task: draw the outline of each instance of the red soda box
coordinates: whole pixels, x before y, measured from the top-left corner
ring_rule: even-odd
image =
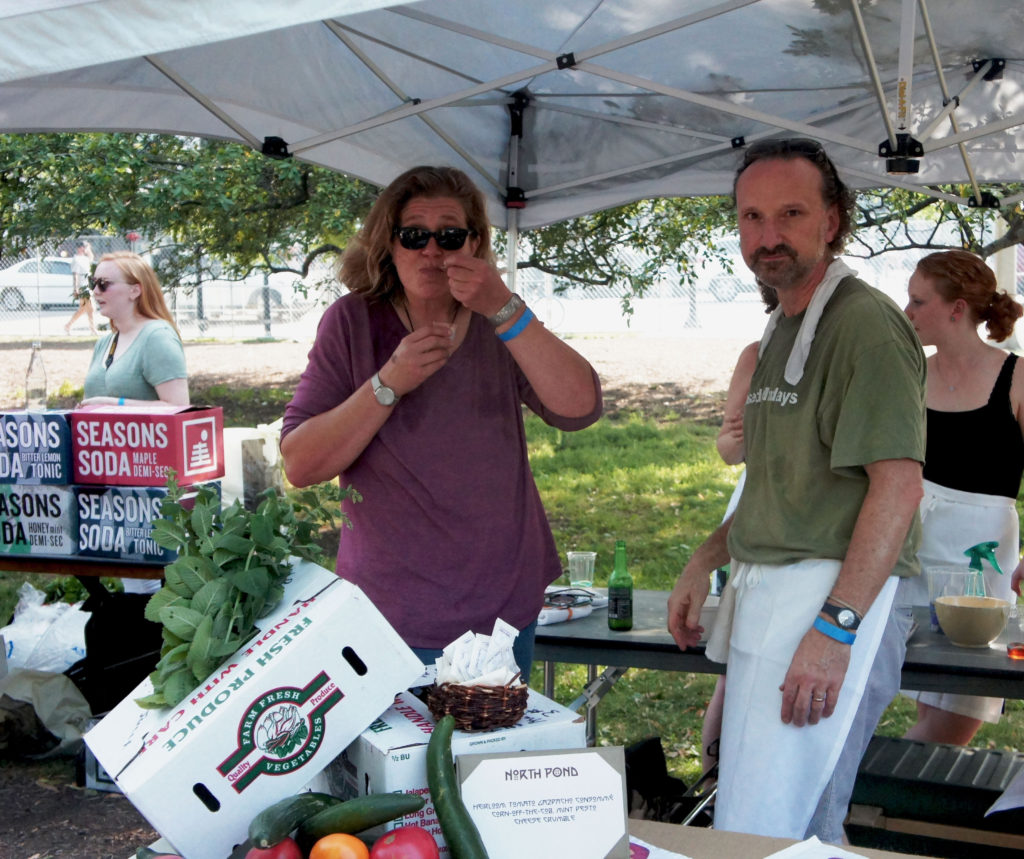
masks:
[[[216,479],[224,475],[223,415],[221,407],[196,406],[183,407],[153,407],[88,406],[71,412],[73,483],[81,484],[152,486],[166,484],[168,470],[174,469],[179,484],[191,484]]]

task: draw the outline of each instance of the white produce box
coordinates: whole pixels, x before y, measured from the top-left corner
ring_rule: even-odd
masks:
[[[433,833],[442,857],[450,855],[438,823],[427,785],[426,750],[435,722],[426,705],[408,691],[397,696],[393,705],[368,727],[326,771],[331,792],[341,797],[390,792],[416,793],[424,798],[426,805],[420,811],[385,825],[381,831],[403,825],[418,825]],[[487,732],[453,732],[452,755],[583,748],[586,744],[585,718],[531,689],[524,715],[515,726]]]
[[[391,704],[397,692],[407,688],[421,673],[423,665],[359,588],[313,563],[297,563],[279,608],[260,623],[260,632],[177,707],[143,710],[133,700],[153,691],[148,678],[84,737],[96,758],[138,810],[185,859],[225,859],[247,836],[248,823],[256,813],[279,799],[298,792]]]

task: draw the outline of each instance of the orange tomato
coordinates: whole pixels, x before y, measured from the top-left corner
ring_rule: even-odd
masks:
[[[369,859],[369,850],[365,844],[355,836],[344,833],[332,833],[318,840],[314,845],[308,859]]]

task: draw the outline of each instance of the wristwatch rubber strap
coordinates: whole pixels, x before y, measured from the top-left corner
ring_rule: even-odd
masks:
[[[860,624],[861,618],[857,612],[844,606],[839,606],[833,605],[826,601],[821,608],[820,612],[827,615],[832,618],[838,628],[850,631],[856,631]],[[839,615],[844,612],[848,612],[854,616],[854,623],[849,626],[843,626],[839,620]]]

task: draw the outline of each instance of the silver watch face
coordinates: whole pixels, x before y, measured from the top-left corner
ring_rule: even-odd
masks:
[[[856,624],[856,616],[853,611],[844,608],[839,611],[836,618],[840,626],[845,629],[850,629]]]
[[[381,405],[389,406],[395,403],[397,398],[393,390],[389,387],[382,385],[374,390],[376,398]]]
[[[383,384],[380,379],[379,374],[375,373],[371,378],[371,383],[374,395],[378,402],[384,406],[389,406],[394,404],[398,398],[393,389]]]

